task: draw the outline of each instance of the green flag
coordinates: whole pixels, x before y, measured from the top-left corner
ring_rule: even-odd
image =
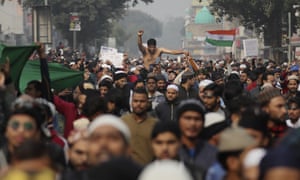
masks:
[[[6,60],[6,58],[9,58],[10,62],[10,71],[11,77],[13,81],[17,86],[19,83],[19,81],[21,73],[27,61],[34,51],[35,50],[36,50],[38,46],[34,45],[30,46],[7,46],[0,44],[0,64],[4,64]]]
[[[62,89],[73,87],[77,85],[82,81],[83,81],[83,72],[81,71],[75,71],[63,66],[63,65],[56,63],[48,63],[49,74],[50,74],[51,87],[56,90],[64,90]],[[32,80],[41,80],[40,67],[40,62],[35,60],[36,61],[28,61],[25,66],[22,72],[19,85],[21,92],[23,92],[26,87],[28,82]]]

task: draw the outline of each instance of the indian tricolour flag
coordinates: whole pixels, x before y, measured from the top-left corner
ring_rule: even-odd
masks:
[[[235,37],[236,31],[235,29],[231,30],[221,30],[207,31],[206,42],[207,42],[212,45],[216,46],[220,46],[231,47],[233,43]]]

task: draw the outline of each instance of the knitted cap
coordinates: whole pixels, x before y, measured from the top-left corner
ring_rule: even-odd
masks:
[[[195,111],[200,113],[202,117],[203,121],[204,119],[205,112],[205,108],[204,106],[199,100],[193,99],[189,99],[182,101],[177,108],[177,117],[179,121],[180,116],[186,111]]]

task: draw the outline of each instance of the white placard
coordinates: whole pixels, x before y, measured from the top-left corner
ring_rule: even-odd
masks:
[[[113,65],[117,66],[121,66],[123,61],[123,53],[118,53],[118,49],[109,47],[101,46],[99,57],[104,61],[108,61],[107,60],[111,61]]]
[[[259,39],[245,39],[247,40],[243,40],[244,56],[246,57],[257,56],[259,55],[258,40]]]

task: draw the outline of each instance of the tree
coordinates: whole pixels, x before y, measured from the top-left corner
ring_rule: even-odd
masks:
[[[51,7],[53,17],[53,21],[56,29],[60,30],[64,37],[70,41],[68,42],[72,42],[72,34],[69,30],[70,18],[70,13],[75,12],[79,13],[81,24],[81,31],[77,33],[77,42],[86,45],[90,45],[95,43],[95,39],[100,40],[103,44],[111,32],[112,23],[114,19],[120,19],[125,12],[128,6],[133,6],[140,2],[147,3],[153,2],[153,0],[63,0],[65,1],[57,0],[52,0],[48,2]],[[41,5],[43,6],[44,0],[25,0],[24,5],[26,7],[31,7]]]
[[[115,38],[116,36],[118,46],[123,47],[124,51],[125,51],[133,55],[138,55],[137,38],[137,31],[144,28],[145,32],[143,39],[144,41],[150,38],[157,38],[161,36],[162,34],[162,23],[158,20],[151,16],[147,14],[137,10],[131,10],[126,12],[124,17],[117,22],[116,23],[113,29],[113,34]]]
[[[282,41],[283,27],[285,23],[287,27],[287,19],[288,19],[287,12],[294,14],[295,10],[292,7],[292,5],[298,3],[298,0],[242,0],[214,0],[212,5],[216,11],[218,9],[222,11],[217,11],[221,16],[225,14],[229,16],[229,18],[234,17],[239,18],[241,22],[245,27],[256,30],[256,32],[263,32],[265,45],[273,48],[274,56],[275,60],[279,61],[280,56],[280,52]],[[292,24],[296,25],[295,20],[295,16],[292,19]],[[295,30],[294,25],[292,30]]]

